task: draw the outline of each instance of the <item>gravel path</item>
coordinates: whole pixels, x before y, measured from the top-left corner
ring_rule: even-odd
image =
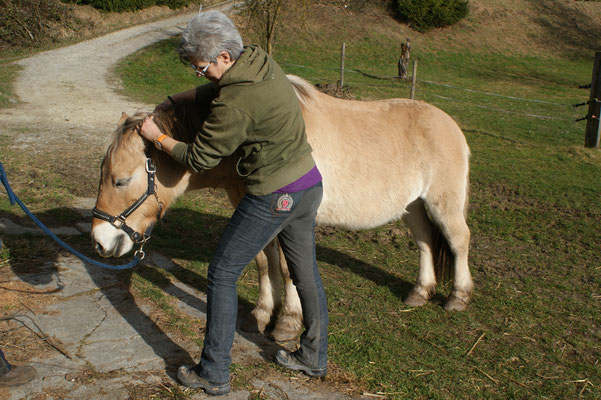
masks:
[[[129,287],[131,275],[119,275],[86,265],[72,256],[61,255],[53,262],[42,265],[34,272],[2,271],[2,281],[9,285],[26,284],[36,291],[49,291],[58,293],[42,312],[22,314],[9,328],[13,329],[23,325],[34,331],[48,334],[61,351],[51,351],[52,355],[31,359],[30,363],[38,370],[38,377],[30,384],[10,389],[0,389],[0,399],[116,399],[143,398],[161,386],[174,387],[174,369],[181,363],[190,363],[198,359],[199,347],[184,338],[177,338],[161,330],[155,322],[156,314],[152,304],[141,303],[131,295]],[[120,59],[151,43],[180,33],[192,15],[181,16],[127,29],[71,46],[38,54],[18,62],[23,66],[15,87],[19,102],[15,108],[0,111],[0,135],[11,136],[14,148],[39,151],[42,146],[68,154],[82,147],[104,149],[122,111],[132,113],[138,110],[152,110],[152,105],[134,103],[116,93],[112,70]],[[245,399],[260,393],[261,398],[312,399],[349,399],[346,395],[337,393],[325,383],[310,382],[302,376],[272,373],[268,376],[256,376],[249,381],[255,393],[244,390],[232,392],[226,399]],[[280,347],[262,336],[238,332],[232,358],[236,364],[249,365],[271,358]],[[206,306],[204,294],[180,282],[174,282],[163,289],[176,300],[176,307],[193,318],[204,319]],[[159,268],[175,269],[181,268],[159,254],[151,254],[150,263]],[[95,199],[81,199],[78,208],[90,208]],[[180,398],[205,398],[201,391],[193,391]],[[5,232],[10,221],[4,221]]]
[[[36,136],[16,140],[26,142],[39,139],[46,140],[50,138],[61,140],[71,139],[79,142],[94,144],[105,144],[108,140],[108,133],[113,131],[119,117],[123,111],[152,110],[148,105],[131,102],[114,91],[114,82],[111,78],[112,71],[119,60],[141,48],[162,39],[179,34],[192,16],[188,14],[123,30],[92,40],[82,42],[72,46],[44,52],[18,62],[23,68],[16,82],[15,90],[20,103],[18,107],[0,111],[0,119],[3,123],[2,133],[18,132],[22,129],[35,130]]]

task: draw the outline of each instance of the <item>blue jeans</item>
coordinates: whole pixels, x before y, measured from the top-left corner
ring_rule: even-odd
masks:
[[[3,352],[0,349],[0,376],[3,376],[10,371],[12,366],[11,365],[6,359]]]
[[[200,362],[193,369],[200,377],[217,384],[229,382],[229,367],[231,363],[231,351],[235,333],[238,303],[236,282],[244,269],[261,250],[277,235],[288,265],[291,277],[297,288],[302,305],[305,330],[301,336],[297,357],[312,368],[325,368],[327,364],[327,334],[328,316],[325,292],[317,267],[315,248],[315,217],[322,198],[323,189],[321,182],[308,189],[290,194],[273,193],[263,196],[246,195],[239,204],[224,232],[208,270],[207,317],[205,340]]]

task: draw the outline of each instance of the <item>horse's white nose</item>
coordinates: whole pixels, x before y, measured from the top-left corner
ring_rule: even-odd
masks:
[[[119,257],[129,252],[133,248],[133,243],[128,236],[108,223],[102,223],[97,225],[96,225],[92,231],[92,239],[94,247],[98,254],[103,257]]]
[[[98,241],[94,241],[94,247],[98,254],[103,257],[112,257],[114,256],[117,249],[118,249],[119,245],[115,246],[111,249],[110,248],[106,248],[102,243]]]

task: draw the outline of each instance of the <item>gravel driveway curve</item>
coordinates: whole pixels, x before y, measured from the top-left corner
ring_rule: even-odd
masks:
[[[1,134],[9,134],[25,130],[34,134],[16,138],[16,145],[48,140],[50,135],[53,141],[67,140],[72,143],[106,144],[122,112],[132,113],[138,110],[151,110],[152,106],[132,102],[115,92],[115,82],[111,78],[112,71],[120,59],[152,43],[180,33],[193,14],[185,14],[156,22],[132,27],[97,38],[59,49],[43,52],[18,62],[23,68],[15,84],[15,91],[20,104],[14,108],[0,111],[0,120],[3,126]],[[211,9],[229,10],[234,3],[228,2]]]

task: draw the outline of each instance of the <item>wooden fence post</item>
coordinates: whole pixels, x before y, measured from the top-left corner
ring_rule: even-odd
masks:
[[[342,89],[344,85],[344,69],[345,49],[345,44],[344,42],[342,43],[341,54],[340,74],[339,88]]]
[[[414,99],[415,97],[416,80],[417,64],[417,60],[414,60],[413,62],[413,66],[412,79],[411,86],[410,99]]]
[[[600,129],[601,127],[600,122],[601,100],[601,52],[596,52],[593,70],[590,95],[585,138],[585,147],[598,148],[600,144]]]

